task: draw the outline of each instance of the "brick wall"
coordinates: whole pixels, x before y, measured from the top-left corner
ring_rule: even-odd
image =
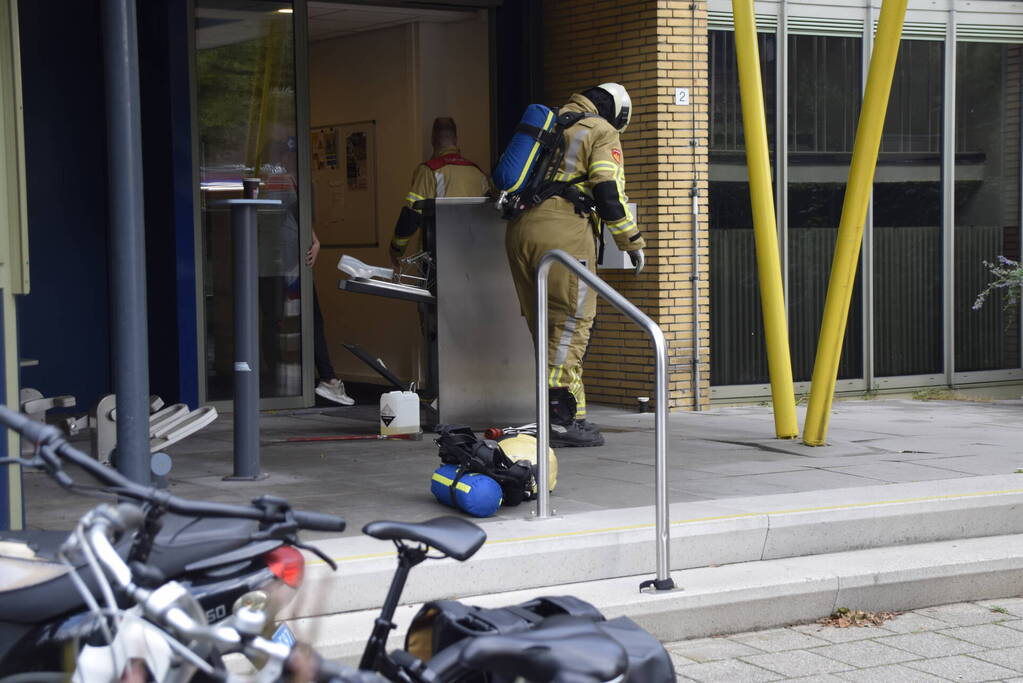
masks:
[[[694,261],[692,194],[695,188],[704,206],[707,186],[707,37],[705,0],[693,3],[670,0],[545,0],[543,22],[543,71],[545,104],[562,105],[572,93],[606,81],[617,81],[627,88],[635,106],[632,123],[622,138],[628,195],[639,205],[638,218],[647,243],[648,268],[638,279],[625,272],[605,271],[599,273],[660,325],[669,345],[670,404],[673,411],[694,409],[693,357],[698,343],[701,405],[709,401],[709,316],[707,231],[701,215],[698,236],[699,324],[695,326],[691,280]],[[654,357],[646,334],[602,301],[584,372],[589,401],[634,406],[637,395],[653,396]],[[689,87],[690,106],[675,104],[675,87]]]

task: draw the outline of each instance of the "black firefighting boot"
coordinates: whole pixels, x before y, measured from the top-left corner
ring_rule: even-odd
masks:
[[[595,426],[582,420],[575,420],[576,406],[576,401],[573,395],[564,386],[550,389],[549,397],[551,429],[550,436],[550,445],[555,448],[574,447],[594,447],[604,445],[604,438]]]

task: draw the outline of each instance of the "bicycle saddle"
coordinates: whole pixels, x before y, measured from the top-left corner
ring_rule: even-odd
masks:
[[[522,677],[536,683],[599,683],[618,680],[628,670],[628,657],[624,647],[602,632],[590,621],[566,615],[548,617],[532,630],[508,635],[479,637],[470,641],[462,651],[458,663],[474,671],[485,671]]]
[[[396,540],[418,542],[439,550],[444,554],[460,561],[468,560],[486,541],[486,533],[478,526],[468,521],[456,517],[446,516],[437,518],[421,523],[407,523],[391,521],[378,521],[372,522],[363,527],[363,533],[372,537],[383,540]]]

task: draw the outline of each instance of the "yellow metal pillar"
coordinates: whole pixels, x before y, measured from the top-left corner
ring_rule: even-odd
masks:
[[[787,324],[772,185],[753,0],[733,0],[735,38],[741,97],[759,278],[776,432],[777,438],[796,438],[798,434]]]
[[[860,251],[866,216],[908,0],[883,0],[853,151],[848,183],[844,200],[812,379],[811,389],[804,429],[804,443],[811,446],[820,446],[825,444],[834,391]]]

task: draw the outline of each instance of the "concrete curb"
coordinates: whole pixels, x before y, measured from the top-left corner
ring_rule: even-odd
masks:
[[[680,504],[671,506],[671,569],[679,570],[928,542],[1023,533],[1023,479],[1012,474]],[[561,591],[560,585],[653,574],[654,563],[653,507],[583,513],[544,521],[513,520],[485,523],[489,541],[469,562],[439,561],[426,563],[415,569],[404,596],[407,603],[542,588],[548,593]],[[383,602],[395,564],[392,544],[365,537],[318,540],[317,544],[341,566],[337,574],[310,556],[302,592],[283,616],[287,618],[320,616],[375,608]]]
[[[1015,596],[1023,592],[1019,579],[1023,570],[1023,534],[844,552],[806,557],[762,561],[672,572],[679,590],[658,594],[638,593],[639,576],[489,595],[469,600],[473,605],[490,606],[513,604],[543,594],[571,594],[596,604],[610,618],[627,615],[661,640],[671,641],[814,621],[833,612],[839,606],[869,610],[902,611],[940,604]],[[376,612],[371,610],[314,618],[295,619],[289,623],[299,638],[311,643],[327,656],[352,660],[358,656],[370,630]],[[400,647],[406,631],[419,605],[406,605],[399,608],[391,647]]]

